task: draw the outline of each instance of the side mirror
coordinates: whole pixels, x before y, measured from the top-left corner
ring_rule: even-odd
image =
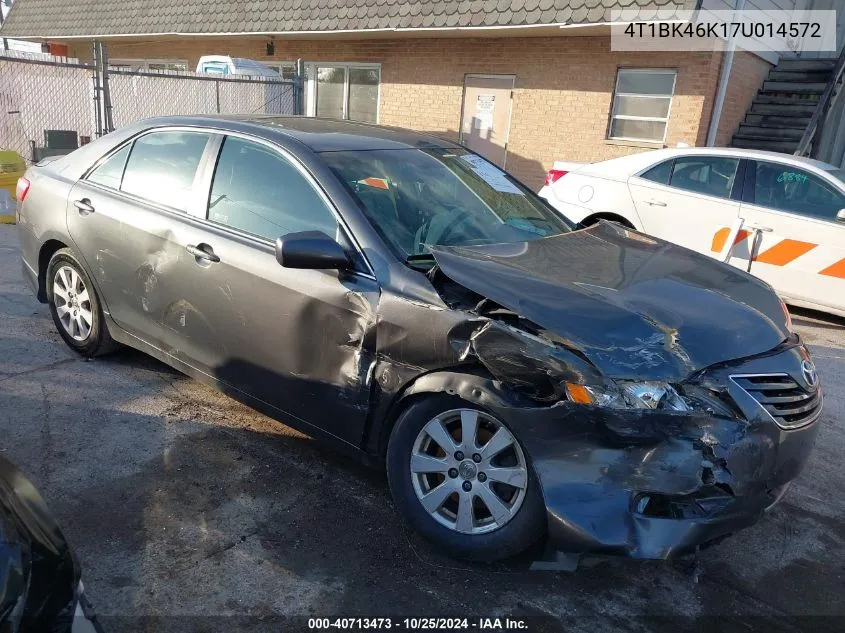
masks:
[[[288,234],[277,239],[275,246],[275,255],[277,260],[283,267],[301,269],[347,269],[350,265],[350,260],[341,245],[321,231],[309,231]]]
[[[843,223],[845,223],[845,209],[842,209],[837,212],[836,219],[836,221]]]

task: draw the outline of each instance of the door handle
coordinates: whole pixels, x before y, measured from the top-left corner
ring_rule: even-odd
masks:
[[[220,257],[216,255],[211,247],[207,244],[200,243],[199,245],[192,245],[190,244],[186,246],[186,250],[198,260],[202,260],[213,263],[216,263],[220,261]]]
[[[84,198],[82,199],[73,201],[73,205],[75,206],[78,211],[80,215],[84,216],[94,212],[95,210],[91,204],[89,199]]]
[[[649,205],[652,206],[665,207],[668,205],[665,202],[658,200],[652,198],[652,199],[645,200],[644,203]]]

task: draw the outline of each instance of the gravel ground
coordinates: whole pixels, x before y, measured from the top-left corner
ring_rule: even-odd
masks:
[[[391,504],[384,476],[339,456],[314,441],[182,375],[143,354],[128,350],[88,363],[69,351],[54,330],[47,308],[37,302],[22,281],[14,226],[0,226],[0,453],[23,467],[41,490],[77,550],[87,591],[108,630],[295,630],[307,628],[307,617],[370,615],[395,618],[439,615],[524,618],[529,630],[675,630],[711,621],[718,630],[845,630],[845,475],[842,468],[845,449],[845,321],[806,311],[794,312],[794,324],[813,351],[827,396],[821,434],[811,461],[778,507],[755,526],[700,554],[697,574],[689,562],[601,561],[572,573],[525,571],[522,561],[493,566],[465,564],[441,556],[404,527]]]

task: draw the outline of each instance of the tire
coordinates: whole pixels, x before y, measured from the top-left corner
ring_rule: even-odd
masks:
[[[437,394],[414,400],[400,415],[392,431],[387,448],[386,463],[389,486],[395,505],[410,525],[425,538],[453,557],[476,561],[497,561],[516,555],[533,545],[544,535],[546,527],[545,508],[538,482],[529,459],[516,438],[504,424],[487,411],[456,397]],[[478,442],[467,447],[462,436],[456,447],[474,451],[473,455],[463,454],[464,460],[452,459],[427,432],[436,428],[428,425],[436,418],[442,418],[455,435],[465,416],[477,416]],[[482,462],[475,462],[486,449],[494,451],[490,441],[496,425],[504,430],[514,443],[490,459],[485,455]],[[424,507],[420,496],[436,491],[438,498],[447,493],[439,486],[450,486],[453,491],[440,508],[432,512]],[[513,492],[514,496],[505,500],[510,508],[507,518],[498,521],[488,505],[491,491],[501,500]],[[442,468],[439,461],[433,466],[425,459],[433,455],[453,468],[445,473],[411,473],[413,455],[415,469]],[[499,479],[504,472],[522,473],[510,479],[518,484],[524,483],[524,488],[494,481],[494,471]],[[469,519],[462,509],[462,502],[471,497]],[[506,467],[509,471],[496,471],[495,467]],[[464,488],[468,482],[472,490]]]
[[[55,325],[61,337],[70,348],[86,357],[101,355],[115,350],[119,345],[111,338],[102,310],[100,300],[90,279],[70,249],[65,248],[59,250],[53,255],[48,264],[45,283],[49,307]]]
[[[627,229],[636,230],[634,226],[627,220],[623,218],[618,219],[599,216],[592,216],[582,221],[581,225],[584,229],[598,224],[602,220],[604,220],[618,225]]]

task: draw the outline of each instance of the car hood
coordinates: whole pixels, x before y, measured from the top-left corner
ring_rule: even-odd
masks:
[[[613,378],[679,382],[708,366],[769,351],[790,336],[787,319],[779,299],[768,285],[746,273],[691,250],[604,222],[591,228],[533,241],[468,247],[433,246],[429,247],[442,273],[468,289],[500,305],[554,334],[557,341],[581,353],[606,376]]]

